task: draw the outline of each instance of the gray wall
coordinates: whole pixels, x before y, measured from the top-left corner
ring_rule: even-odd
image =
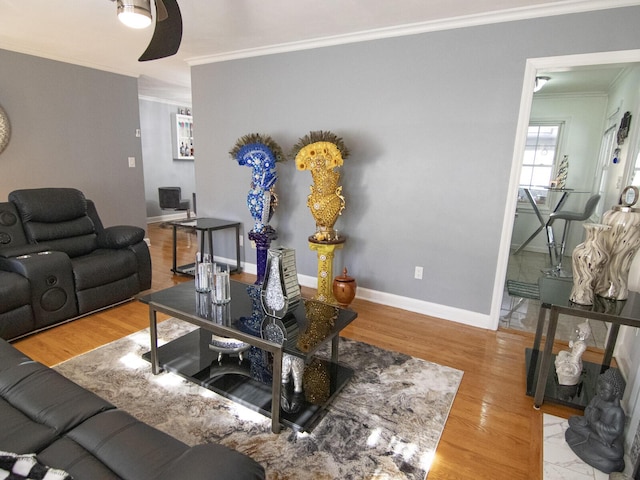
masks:
[[[165,186],[179,186],[182,190],[182,198],[192,200],[192,194],[195,190],[194,161],[177,161],[173,159],[172,145],[171,114],[178,112],[178,106],[172,103],[140,98],[140,120],[142,128],[142,149],[144,160],[144,174],[146,205],[146,216],[152,218],[167,214],[167,211],[161,211],[159,207],[158,192],[158,187]]]
[[[341,170],[347,207],[336,227],[349,237],[343,253],[344,262],[362,287],[483,314],[490,311],[526,58],[640,48],[640,8],[634,7],[475,27],[196,66],[192,67],[192,92],[195,111],[196,182],[200,213],[242,220],[247,231],[252,227],[244,201],[250,175],[226,154],[238,137],[254,131],[271,135],[286,151],[302,136],[312,130],[330,130],[342,137],[352,153]],[[280,233],[279,243],[296,249],[299,273],[316,276],[316,257],[308,248],[307,239],[315,227],[305,202],[311,180],[309,173],[296,171],[292,162],[279,166],[280,205],[271,223]],[[424,281],[413,280],[415,265],[424,266]],[[245,251],[248,261],[255,262],[253,252]]]
[[[0,50],[0,102],[10,118],[12,135],[8,148],[0,155],[0,201],[4,201],[12,190],[23,188],[56,187],[72,187],[81,190],[94,201],[105,226],[120,224],[136,225],[146,229],[146,220],[141,145],[134,132],[139,126],[137,79],[17,53]],[[136,168],[128,168],[129,156],[136,157]]]

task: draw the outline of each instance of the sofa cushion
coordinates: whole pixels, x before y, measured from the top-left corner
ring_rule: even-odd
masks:
[[[72,266],[75,282],[76,291],[82,291],[91,288],[108,284],[135,274],[138,268],[135,254],[131,251],[127,249],[119,250],[112,250],[98,249],[89,254],[78,257],[72,259]]]
[[[157,479],[171,462],[188,449],[187,445],[172,437],[146,424],[141,422],[122,410],[111,410],[92,417],[68,433],[67,437],[79,445],[96,458],[107,465],[121,478],[131,480],[148,480]],[[73,474],[73,459],[64,460],[70,462],[67,470]]]
[[[90,234],[73,237],[63,238],[55,240],[49,240],[45,241],[50,251],[57,251],[66,253],[70,257],[72,258],[88,254],[97,248],[97,236],[94,234]]]
[[[55,371],[39,363],[32,361],[26,361],[4,370],[0,371],[0,397],[19,410],[32,421],[38,424],[55,429],[57,434],[61,434],[75,427],[91,416],[106,410],[115,408],[112,404],[67,379]]]
[[[16,407],[0,397],[0,427],[0,450],[12,451],[23,454],[38,451],[42,449],[52,442],[57,436],[56,429],[52,426],[35,422]]]
[[[17,190],[9,194],[9,200],[14,203],[22,221],[24,230],[29,243],[47,243],[51,249],[64,252],[71,257],[87,254],[97,247],[97,238],[94,224],[87,212],[87,202],[83,193],[76,189],[64,188],[44,188],[38,189]]]
[[[263,467],[253,459],[237,451],[219,444],[207,444],[205,445],[196,445],[185,452],[168,466],[157,480],[171,480],[179,478],[189,479],[200,478],[209,478],[212,462],[215,466],[215,479],[222,480],[259,480],[265,478],[265,472]]]
[[[40,243],[71,238],[95,235],[93,223],[88,216],[81,216],[76,218],[60,222],[41,222],[31,221],[25,224],[25,229],[30,241]]]
[[[0,472],[4,473],[12,480],[73,480],[69,474],[59,469],[53,469],[39,462],[35,454],[24,454],[20,455],[10,452],[0,452]]]
[[[113,305],[117,303],[127,301],[131,299],[140,291],[138,275],[135,274],[115,282],[77,291],[76,294],[79,314],[83,314],[98,310],[106,305]]]
[[[10,193],[8,197],[9,201],[14,203],[18,210],[23,223],[32,222],[39,222],[52,223],[63,222],[87,215],[87,206],[86,199],[83,193],[77,189],[67,188],[41,188],[39,189],[29,189],[17,190]]]
[[[42,462],[55,468],[62,469],[68,472],[77,480],[89,479],[112,480],[123,480],[120,476],[116,475],[112,470],[80,445],[68,437],[65,436],[52,443],[38,454],[38,458]]]

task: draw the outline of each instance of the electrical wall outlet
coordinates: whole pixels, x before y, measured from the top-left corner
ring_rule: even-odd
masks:
[[[415,267],[414,278],[417,279],[422,280],[423,276],[423,267],[421,266],[417,266]]]
[[[135,157],[128,157],[128,164],[130,168],[135,168]]]

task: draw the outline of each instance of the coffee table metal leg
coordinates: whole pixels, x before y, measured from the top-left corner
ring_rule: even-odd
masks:
[[[331,361],[334,365],[338,363],[339,349],[339,339],[340,339],[339,335],[335,335],[332,340],[331,357]]]
[[[282,349],[278,349],[272,354],[274,355],[273,359],[272,402],[271,414],[272,422],[272,433],[279,433],[281,428],[280,423],[280,408],[281,388],[282,366],[283,353]]]
[[[158,356],[157,346],[158,342],[157,335],[157,318],[156,311],[151,303],[149,306],[150,334],[151,347],[150,350],[150,356],[152,373],[155,375],[160,373],[159,361]]]
[[[235,229],[236,239],[236,272],[240,272],[241,270],[240,255],[240,230],[239,225],[236,225]]]
[[[177,225],[173,224],[172,226],[173,230],[172,235],[173,240],[172,249],[172,271],[173,273],[177,273]]]

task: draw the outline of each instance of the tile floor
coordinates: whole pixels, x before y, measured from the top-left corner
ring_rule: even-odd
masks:
[[[547,414],[544,414],[544,428],[543,433],[544,437],[543,452],[543,480],[607,480],[610,476],[590,466],[577,457],[566,443],[564,433],[568,427],[567,420],[562,418]],[[625,458],[626,468],[624,474],[631,475],[630,467],[631,463],[628,458]]]
[[[535,332],[540,308],[540,301],[531,299],[524,299],[517,297],[511,297],[505,287],[502,304],[500,328]],[[533,284],[537,284],[539,277],[543,275],[542,270],[550,268],[549,255],[545,254],[524,251],[516,255],[510,255],[507,271],[507,280],[513,280]],[[583,318],[561,315],[555,339],[568,341],[575,330],[576,325],[583,322]],[[588,342],[589,346],[604,348],[607,334],[607,327],[604,322],[590,320],[592,335]],[[571,262],[570,257],[565,257],[563,263],[564,269],[570,273]]]

